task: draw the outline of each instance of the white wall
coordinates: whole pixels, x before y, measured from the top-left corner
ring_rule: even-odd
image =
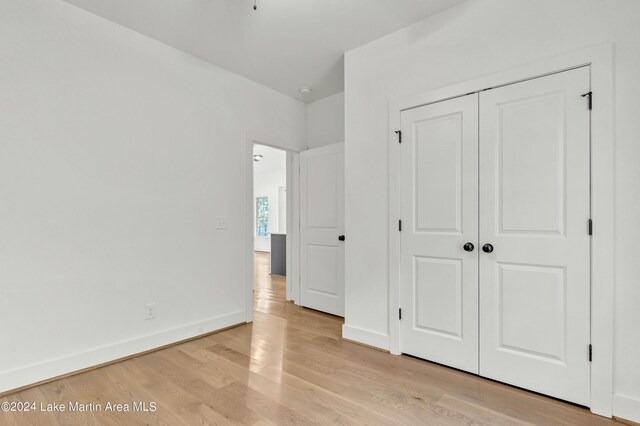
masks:
[[[640,2],[633,0],[469,0],[461,5],[374,42],[347,53],[345,59],[346,148],[346,232],[349,238],[346,248],[346,319],[345,334],[384,347],[388,347],[388,162],[388,102],[393,99],[424,92],[606,41],[615,41],[616,129],[616,244],[615,385],[614,415],[625,404],[632,408],[623,410],[640,421],[640,339],[637,328],[640,323],[640,265],[637,247],[640,240],[640,200],[638,185],[640,181],[640,121],[637,117],[640,82],[637,76],[640,69]]]
[[[271,136],[293,150],[306,148],[306,105],[57,0],[0,0],[0,293],[0,392],[16,387],[244,321],[243,275],[245,194],[243,188],[247,131]],[[143,320],[145,303],[157,302],[157,320]],[[216,230],[216,216],[229,216],[229,230]]]
[[[254,173],[254,198],[268,196],[269,214],[268,232],[285,232],[285,229],[280,230],[279,223],[280,219],[279,200],[279,187],[286,187],[286,168],[267,172],[258,173]],[[255,236],[255,250],[262,251],[270,251],[270,237],[261,237]],[[256,223],[255,217],[256,211],[254,205],[254,223]],[[286,153],[282,151],[282,156],[286,157]]]
[[[339,93],[317,101],[307,105],[307,134],[308,148],[310,149],[332,144],[344,142],[345,132],[344,103],[344,93]]]

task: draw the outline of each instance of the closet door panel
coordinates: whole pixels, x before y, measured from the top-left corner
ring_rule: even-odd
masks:
[[[467,242],[477,246],[478,224],[477,149],[478,135],[477,106],[478,98],[475,94],[402,112],[403,142],[401,146],[402,218],[401,247],[401,303],[403,315],[401,323],[401,350],[412,355],[472,372],[478,373],[478,250],[465,251],[464,247]]]
[[[480,375],[584,405],[589,405],[589,383],[590,241],[587,227],[590,213],[589,130],[589,112],[587,102],[581,95],[589,90],[589,69],[585,67],[487,91],[480,93],[480,245],[491,244],[493,251],[480,253]]]

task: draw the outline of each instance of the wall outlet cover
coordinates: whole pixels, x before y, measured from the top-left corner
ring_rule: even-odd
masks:
[[[145,320],[155,319],[156,317],[156,304],[154,303],[150,303],[145,305]]]

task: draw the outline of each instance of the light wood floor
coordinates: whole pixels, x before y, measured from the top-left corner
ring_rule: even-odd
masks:
[[[157,402],[157,411],[152,413],[77,412],[53,413],[0,413],[0,424],[85,425],[116,425],[155,424],[178,425],[222,424],[266,425],[271,424],[320,424],[497,425],[537,424],[558,425],[594,425],[615,423],[591,414],[585,409],[406,356],[395,356],[340,340],[341,319],[302,308],[285,302],[283,277],[269,277],[268,254],[257,254],[256,263],[255,322],[125,361],[23,391],[0,399],[0,403],[8,401],[64,402],[130,403],[134,401]]]

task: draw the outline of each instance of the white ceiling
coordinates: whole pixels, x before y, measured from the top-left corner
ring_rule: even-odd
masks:
[[[465,0],[257,0],[258,10],[253,12],[253,0],[64,0],[91,12],[210,62],[290,96],[309,102],[343,91],[343,53],[460,3]],[[299,87],[310,86],[314,92],[309,96],[300,96]]]
[[[264,156],[257,162],[254,161],[254,173],[256,174],[286,170],[286,151],[277,149],[262,145],[254,144],[254,155],[258,154]]]

